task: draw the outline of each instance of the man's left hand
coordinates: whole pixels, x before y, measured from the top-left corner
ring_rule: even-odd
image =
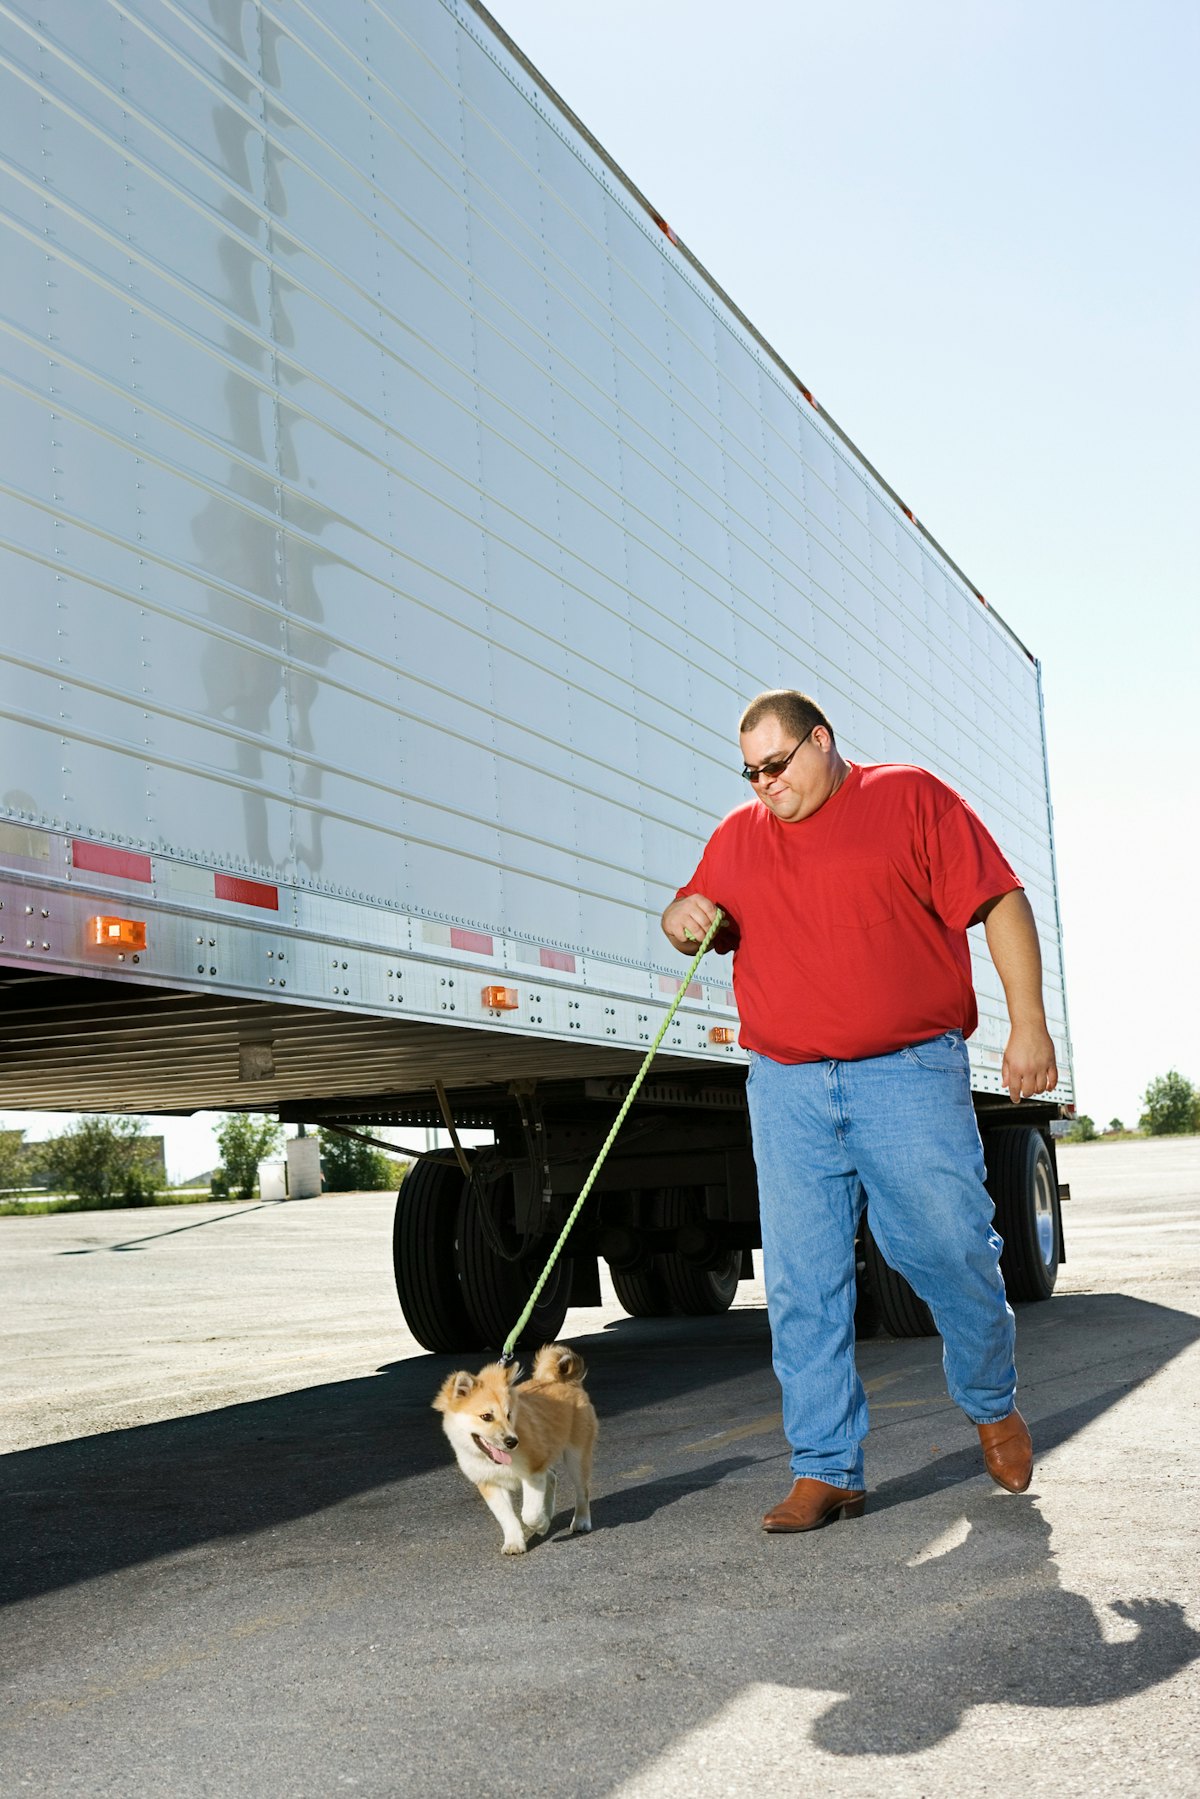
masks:
[[[1014,1026],[1009,1037],[1002,1064],[1002,1083],[1008,1090],[1013,1103],[1053,1089],[1059,1080],[1053,1041],[1044,1026]]]

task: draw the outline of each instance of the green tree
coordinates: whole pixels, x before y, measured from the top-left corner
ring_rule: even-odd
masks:
[[[1200,1127],[1200,1097],[1190,1081],[1174,1069],[1151,1081],[1143,1096],[1144,1111],[1139,1122],[1140,1128],[1155,1136],[1190,1132]]]
[[[1089,1115],[1080,1114],[1073,1120],[1069,1130],[1064,1135],[1064,1140],[1068,1142],[1088,1142],[1096,1140],[1098,1134],[1093,1120]]]
[[[86,1115],[59,1134],[36,1146],[35,1162],[53,1187],[75,1193],[82,1206],[98,1208],[153,1204],[162,1176],[154,1148],[144,1139],[144,1125],[140,1119],[122,1116]]]
[[[1109,1133],[1123,1133],[1125,1130],[1125,1126],[1119,1117],[1114,1117],[1109,1122],[1107,1129]]]
[[[282,1125],[262,1115],[235,1113],[226,1116],[215,1131],[223,1161],[223,1169],[227,1191],[235,1198],[244,1200],[252,1197],[257,1179],[258,1163],[268,1158],[278,1149],[283,1137]]]
[[[398,1188],[406,1165],[394,1160],[383,1151],[369,1144],[322,1129],[319,1133],[321,1162],[326,1192],[343,1192],[385,1190]]]
[[[0,1133],[0,1191],[27,1187],[32,1173],[30,1146],[25,1144],[23,1130],[3,1129]]]

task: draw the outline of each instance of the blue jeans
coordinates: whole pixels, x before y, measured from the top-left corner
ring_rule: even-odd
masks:
[[[992,1227],[993,1205],[984,1185],[984,1157],[971,1099],[967,1050],[956,1030],[880,1057],[787,1065],[753,1054],[747,1089],[759,1190],[765,1280],[775,1368],[783,1393],[784,1424],[794,1473],[850,1489],[863,1487],[863,1443],[868,1427],[866,1398],[854,1364],[855,1233],[866,1202],[873,1236],[885,1258],[928,1304],[944,1343],[943,1363],[949,1394],[974,1423],[996,1422],[1009,1415],[1015,1404],[1014,1322],[999,1267],[1001,1240]]]

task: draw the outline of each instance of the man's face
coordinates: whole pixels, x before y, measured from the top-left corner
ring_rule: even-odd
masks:
[[[755,796],[782,822],[796,822],[814,813],[831,794],[836,784],[835,758],[827,732],[819,725],[798,748],[784,771],[771,778],[761,777],[754,785]],[[745,765],[751,768],[786,757],[798,743],[797,734],[772,715],[768,715],[739,739]]]

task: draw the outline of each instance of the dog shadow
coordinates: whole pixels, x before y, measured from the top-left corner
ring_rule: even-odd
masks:
[[[753,1464],[756,1459],[747,1455],[712,1462],[694,1470],[666,1475],[650,1480],[641,1480],[616,1489],[593,1502],[595,1528],[607,1530],[643,1523],[661,1511],[694,1494],[714,1486],[728,1476]]]

